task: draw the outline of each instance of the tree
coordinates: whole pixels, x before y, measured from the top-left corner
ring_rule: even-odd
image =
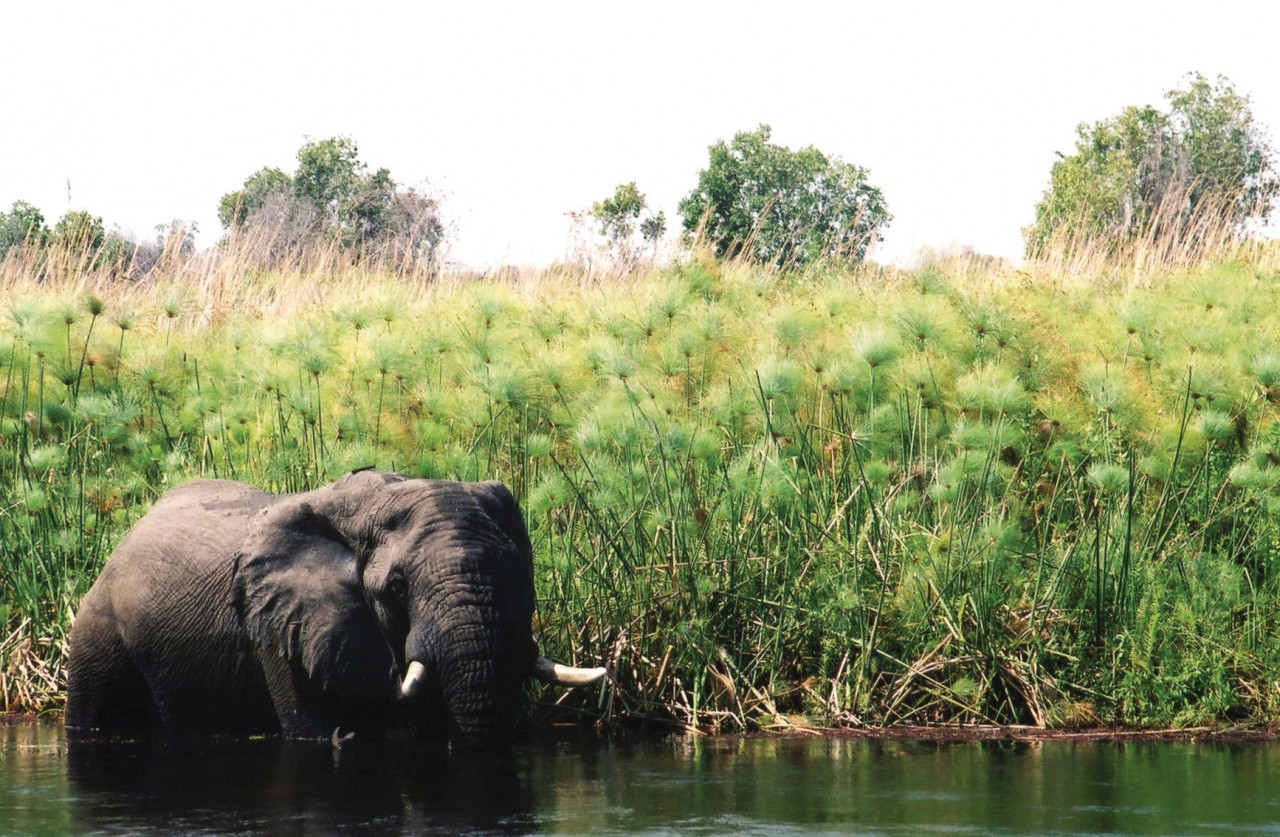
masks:
[[[604,237],[615,258],[623,268],[630,268],[640,260],[642,247],[647,246],[656,255],[656,249],[666,230],[665,212],[660,211],[655,214],[649,210],[646,197],[638,189],[637,184],[633,181],[616,187],[613,195],[593,204],[590,214],[598,222],[600,235]],[[634,240],[638,228],[642,244]]]
[[[137,245],[116,231],[108,232],[101,218],[83,210],[70,210],[54,226],[50,243],[63,259],[68,259],[89,270],[104,268],[117,272],[123,272],[131,266]]]
[[[0,212],[0,258],[4,258],[9,251],[16,247],[27,245],[38,247],[44,244],[49,234],[43,215],[36,207],[24,201],[15,201],[8,213]]]
[[[70,210],[56,224],[53,231],[53,239],[57,246],[69,251],[96,251],[105,243],[106,231],[102,219],[82,210]]]
[[[366,166],[358,159],[358,150],[354,142],[348,137],[335,137],[304,144],[297,154],[298,168],[293,180],[295,194],[298,198],[311,204],[327,226],[334,228],[342,226],[357,194],[368,183],[364,173]]]
[[[709,148],[709,166],[700,173],[697,187],[678,204],[686,232],[700,231],[719,258],[745,255],[757,262],[779,266],[803,265],[827,257],[859,263],[891,219],[881,192],[867,181],[867,170],[826,155],[812,146],[796,151],[770,143],[771,126],[761,125],[753,132],[738,132],[730,143],[720,141]]]
[[[196,242],[195,237],[198,232],[198,224],[181,219],[174,219],[168,223],[156,225],[154,229],[156,236],[150,241],[140,240],[135,243],[130,273],[135,277],[142,277],[158,271],[174,272],[186,261],[194,256],[196,251]]]
[[[393,235],[397,220],[397,186],[387,169],[381,168],[368,177],[358,181],[347,196],[343,197],[340,213],[341,234],[344,246],[368,253],[376,251],[384,240]]]
[[[1112,252],[1140,236],[1167,234],[1185,240],[1217,226],[1239,233],[1252,221],[1266,221],[1279,187],[1273,164],[1274,153],[1264,130],[1253,121],[1248,98],[1237,93],[1229,81],[1221,76],[1214,85],[1198,73],[1188,77],[1186,88],[1167,91],[1168,113],[1151,106],[1130,107],[1110,119],[1077,126],[1076,152],[1053,163],[1049,185],[1035,209],[1035,223],[1024,232],[1028,257],[1042,256],[1051,246],[1070,248],[1098,244]]]
[[[16,201],[9,213],[0,212],[0,259],[15,248],[27,247],[39,272],[106,270],[118,276],[141,278],[160,266],[162,253],[170,253],[173,257],[167,266],[173,266],[195,253],[195,225],[179,220],[156,228],[161,234],[155,244],[136,241],[115,229],[108,231],[102,219],[84,210],[70,210],[58,220],[52,229],[46,226],[42,213],[28,202]]]
[[[220,201],[218,212],[219,219],[224,228],[230,229],[245,224],[249,216],[259,211],[274,196],[291,196],[294,188],[292,178],[279,168],[263,168],[246,179],[242,188],[223,196]]]
[[[1274,168],[1274,152],[1265,128],[1254,123],[1248,97],[1239,95],[1226,77],[1219,77],[1215,87],[1199,74],[1192,77],[1186,89],[1175,89],[1166,94],[1171,106],[1170,119],[1183,169],[1189,174],[1189,200],[1193,208],[1200,203],[1226,199],[1229,219],[1237,223],[1256,216],[1265,221],[1272,208],[1280,183]]]
[[[439,251],[444,242],[445,232],[435,199],[412,188],[398,189],[388,178],[385,188],[369,188],[355,209],[354,215],[359,224],[353,246],[367,259],[400,271],[421,270],[432,272],[438,267]]]
[[[299,257],[310,247],[334,245],[355,257],[399,270],[434,270],[445,232],[436,200],[414,189],[401,189],[384,167],[370,174],[353,140],[344,136],[306,142],[297,153],[298,169],[291,175],[275,168],[263,168],[247,179],[241,189],[223,195],[219,205],[219,219],[231,235],[249,244],[268,268]]]

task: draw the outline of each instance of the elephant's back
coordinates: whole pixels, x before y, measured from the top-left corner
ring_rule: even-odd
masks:
[[[241,483],[227,480],[197,480],[180,485],[163,495],[126,535],[109,559],[107,566],[157,560],[167,563],[179,557],[188,566],[204,563],[222,563],[231,559],[246,535],[250,517],[279,498]]]
[[[80,611],[105,610],[126,625],[134,614],[166,610],[165,600],[172,598],[209,599],[210,606],[225,598],[235,554],[247,534],[251,517],[278,498],[241,483],[223,480],[200,480],[181,485],[166,493],[132,528],[108,559],[101,574],[82,603]]]
[[[249,662],[247,640],[237,629],[227,599],[236,553],[249,531],[251,518],[276,498],[245,485],[227,481],[197,481],[177,487],[158,500],[121,541],[79,607],[71,633],[67,719],[70,725],[112,727],[119,706],[142,700],[151,715],[167,724],[186,703],[204,706],[194,693],[204,691],[206,684],[228,686],[228,695],[242,691],[255,696],[254,718],[265,717],[254,725],[269,728],[272,716],[260,672]],[[230,698],[191,723],[219,730],[225,725],[219,711],[235,714],[241,706]],[[126,702],[111,696],[118,692],[130,694]]]
[[[162,514],[180,510],[186,513],[202,513],[218,518],[243,516],[248,517],[279,499],[280,495],[272,495],[238,481],[215,479],[202,479],[183,483],[166,492],[155,504],[144,518],[150,517],[158,512]]]

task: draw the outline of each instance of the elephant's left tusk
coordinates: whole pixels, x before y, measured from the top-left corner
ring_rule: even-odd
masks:
[[[577,668],[556,663],[544,657],[538,657],[534,666],[534,677],[542,682],[568,686],[578,686],[592,684],[604,677],[608,671],[604,668]]]
[[[401,692],[402,696],[407,698],[412,697],[419,691],[424,680],[426,671],[425,667],[421,662],[415,661],[411,661],[405,676],[401,685]]]

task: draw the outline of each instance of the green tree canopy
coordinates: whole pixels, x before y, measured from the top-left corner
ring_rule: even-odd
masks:
[[[709,148],[709,165],[699,173],[698,185],[678,206],[686,232],[700,230],[719,258],[743,254],[758,262],[780,266],[803,265],[821,258],[836,258],[859,263],[891,219],[881,192],[867,181],[867,170],[826,155],[812,146],[796,151],[771,143],[771,126],[761,125],[754,131],[737,133],[729,144],[721,140]]]
[[[1027,255],[1035,258],[1054,246],[1068,248],[1098,241],[1112,250],[1140,235],[1167,233],[1184,238],[1196,235],[1196,229],[1225,225],[1238,233],[1252,220],[1266,221],[1278,189],[1273,150],[1265,130],[1254,121],[1248,101],[1222,76],[1213,84],[1200,74],[1189,76],[1185,87],[1167,92],[1168,112],[1150,106],[1130,107],[1110,119],[1078,126],[1075,152],[1053,163],[1049,185],[1035,210],[1035,223],[1025,231]]]
[[[102,219],[82,210],[73,210],[67,212],[56,224],[53,231],[54,238],[58,245],[69,250],[94,250],[102,246],[106,239],[106,230]]]
[[[652,213],[649,209],[646,196],[638,190],[637,184],[633,181],[618,185],[612,195],[593,204],[590,214],[599,224],[599,233],[605,239],[615,258],[623,268],[633,267],[640,260],[642,247],[647,246],[655,252],[661,237],[667,232],[665,212]],[[638,244],[635,238],[638,229],[642,243]]]
[[[42,213],[34,206],[24,201],[14,201],[10,212],[0,212],[0,258],[4,257],[12,248],[27,244],[39,246],[47,239],[49,232]]]
[[[126,238],[117,231],[108,232],[102,219],[85,210],[70,210],[55,224],[49,242],[52,248],[64,258],[69,258],[78,262],[86,269],[106,268],[113,271],[122,272],[130,268],[137,247],[136,243]]]
[[[0,212],[0,260],[17,248],[23,248],[24,256],[30,258],[29,267],[39,275],[103,270],[120,277],[141,278],[162,265],[161,255],[168,257],[163,266],[172,270],[195,253],[195,225],[179,219],[156,228],[161,235],[154,243],[137,240],[117,229],[108,230],[102,219],[85,210],[68,210],[50,229],[39,209],[25,201],[16,201],[9,212]]]
[[[251,175],[246,180],[241,189],[224,195],[220,200],[218,213],[220,221],[224,228],[230,229],[244,225],[250,216],[262,210],[263,206],[275,195],[290,195],[293,191],[293,182],[290,176],[279,168],[263,168]]]
[[[346,137],[335,137],[304,144],[297,153],[298,167],[293,183],[296,195],[315,206],[318,213],[331,219],[332,223],[339,223],[348,206],[367,183],[365,175],[366,165],[359,160],[357,147],[351,139]]]

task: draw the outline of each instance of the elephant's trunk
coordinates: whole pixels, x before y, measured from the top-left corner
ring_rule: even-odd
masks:
[[[531,673],[530,668],[535,652],[527,627],[522,630],[504,620],[489,607],[454,607],[448,619],[418,620],[421,630],[411,631],[405,647],[405,666],[399,692],[405,699],[424,699],[423,708],[429,711],[443,710],[447,718],[447,730],[452,746],[470,748],[504,744],[513,737],[524,707],[524,681]]]
[[[442,685],[449,716],[450,740],[455,746],[480,747],[505,744],[513,737],[523,706],[523,681],[515,672],[488,658],[455,658],[445,670],[449,672]]]
[[[532,674],[537,679],[545,683],[571,687],[591,684],[604,677],[607,672],[605,668],[581,668],[562,665],[539,655],[534,664]],[[422,693],[423,687],[427,679],[427,667],[418,660],[412,660],[407,667],[401,686],[401,695],[405,698],[412,698]],[[458,724],[458,726],[476,727],[485,725],[477,722],[476,716],[482,713],[470,712],[473,717],[471,724]],[[459,713],[455,711],[455,719]]]

